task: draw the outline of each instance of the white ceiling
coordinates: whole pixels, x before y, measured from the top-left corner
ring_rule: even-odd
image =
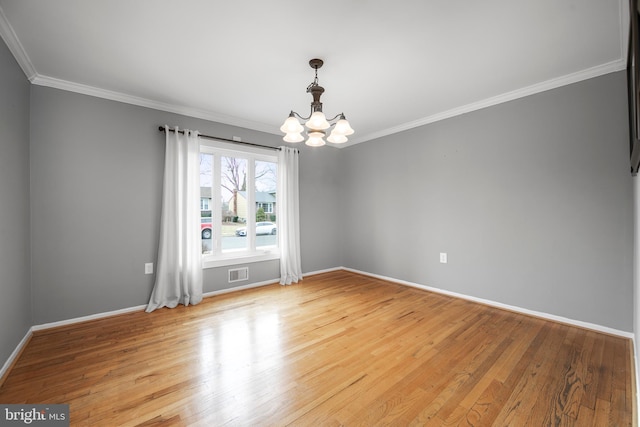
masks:
[[[326,91],[322,99],[327,116],[344,112],[356,132],[347,144],[358,143],[476,109],[625,68],[628,31],[628,6],[626,0],[402,0],[326,0],[322,2],[297,0],[257,1],[185,0],[0,0],[0,34],[33,84],[51,86],[277,134],[291,108],[307,116],[312,97],[304,91],[315,75],[307,62],[315,56],[326,61],[319,73],[319,81]]]

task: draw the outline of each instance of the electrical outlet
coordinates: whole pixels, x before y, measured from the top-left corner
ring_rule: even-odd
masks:
[[[144,270],[146,275],[153,274],[153,263],[145,263],[145,268]]]
[[[447,261],[447,253],[440,253],[440,263],[445,263],[446,265]]]

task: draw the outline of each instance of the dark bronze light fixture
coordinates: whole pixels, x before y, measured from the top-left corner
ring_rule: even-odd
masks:
[[[311,112],[308,117],[304,117],[292,110],[289,116],[280,129],[285,135],[283,140],[292,143],[304,141],[302,134],[304,128],[297,119],[306,120],[307,133],[308,138],[305,144],[316,147],[325,145],[325,138],[327,129],[334,127],[326,141],[337,144],[347,142],[347,136],[354,133],[354,131],[345,117],[343,112],[328,120],[322,110],[322,105],[320,98],[325,89],[318,84],[318,69],[324,65],[322,59],[311,59],[308,64],[315,70],[315,77],[313,81],[306,89],[307,93],[311,93],[313,100],[311,104]],[[337,119],[337,122],[332,123]]]

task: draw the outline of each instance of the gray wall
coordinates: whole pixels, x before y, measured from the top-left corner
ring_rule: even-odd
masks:
[[[29,208],[29,96],[30,84],[4,43],[0,39],[0,278],[0,345],[0,369],[32,325],[31,309],[29,230],[30,219]]]
[[[303,272],[343,266],[623,330],[633,330],[632,250],[633,234],[632,185],[628,171],[625,78],[620,72],[517,100],[341,150],[301,148],[301,221]],[[225,137],[239,136],[246,140],[274,146],[282,144],[278,136],[39,86],[30,87],[5,47],[0,52],[2,99],[0,210],[0,278],[9,298],[1,298],[0,321],[18,326],[0,333],[1,357],[10,353],[30,326],[146,304],[154,278],[143,274],[143,263],[156,261],[164,138],[156,126],[167,123]],[[278,262],[252,264],[251,282],[277,279]],[[205,271],[205,292],[227,288],[225,268]],[[438,252],[449,253],[449,264],[438,264]],[[31,231],[31,260],[28,244]]]
[[[145,262],[155,262],[158,242],[164,150],[164,134],[158,131],[158,126],[165,124],[198,130],[202,133],[229,138],[238,136],[247,141],[274,146],[283,145],[278,136],[40,86],[31,88],[31,151],[32,173],[31,200],[33,216],[32,269],[34,324],[41,324],[146,304],[153,285],[153,276],[143,274]],[[341,262],[334,248],[339,235],[332,225],[335,214],[331,208],[336,205],[335,178],[337,150],[313,151],[302,145],[300,165],[301,222],[303,270],[307,272],[338,266]],[[277,279],[279,275],[279,261],[255,263],[250,270],[251,283]],[[204,271],[204,292],[229,288],[225,268]]]
[[[633,190],[629,170],[625,72],[618,72],[505,103],[345,149],[344,204],[349,226],[342,239],[344,266],[546,313],[627,331],[633,331]],[[439,264],[439,252],[448,252],[449,264]]]

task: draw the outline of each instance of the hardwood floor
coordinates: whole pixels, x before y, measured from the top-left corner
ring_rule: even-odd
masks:
[[[509,312],[344,271],[338,271],[305,278],[300,284],[287,287],[274,285],[207,298],[197,306],[134,313],[36,332],[0,388],[0,403],[70,403],[71,426],[227,425],[366,426],[376,425],[473,426],[628,426],[632,425],[634,394],[631,340]]]

